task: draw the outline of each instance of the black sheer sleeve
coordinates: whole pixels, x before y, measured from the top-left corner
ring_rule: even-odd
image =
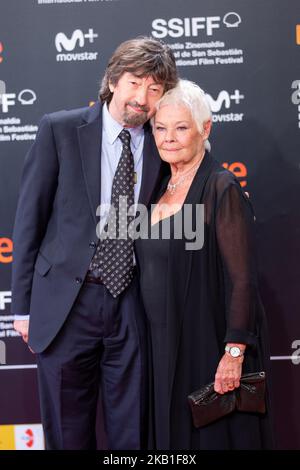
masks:
[[[226,334],[224,340],[226,342],[242,343],[252,345],[256,344],[255,318],[256,290],[256,282],[254,252],[252,248],[253,212],[250,204],[246,197],[242,191],[238,182],[232,182],[224,191],[221,197],[216,216],[216,231],[219,249],[221,255],[223,268],[224,277],[226,308]]]

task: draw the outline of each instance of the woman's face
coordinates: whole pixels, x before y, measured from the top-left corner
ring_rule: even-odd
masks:
[[[201,157],[204,151],[204,140],[208,137],[210,130],[211,122],[204,123],[204,129],[201,135],[187,106],[177,104],[175,105],[168,104],[161,107],[157,112],[154,119],[153,131],[157,147],[161,157],[165,161],[171,164],[186,163],[190,163]]]

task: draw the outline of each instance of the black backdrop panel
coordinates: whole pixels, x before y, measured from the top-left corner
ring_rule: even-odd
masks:
[[[25,155],[34,138],[40,117],[47,112],[84,106],[97,99],[99,82],[111,53],[120,42],[138,35],[151,35],[164,40],[173,48],[181,76],[195,81],[206,91],[215,115],[211,141],[213,154],[239,178],[241,185],[249,192],[257,217],[257,251],[262,294],[270,325],[276,436],[279,448],[300,448],[300,425],[295,417],[300,415],[300,407],[296,392],[300,386],[298,367],[300,352],[299,283],[300,269],[297,255],[300,248],[299,185],[300,103],[300,33],[296,36],[296,27],[300,22],[299,2],[295,0],[215,0],[164,0],[75,1],[69,0],[2,0],[0,20],[0,321],[0,425],[16,425],[39,422],[35,361],[19,337],[14,334],[10,312],[10,283],[12,252],[11,237],[21,171]],[[1,439],[8,428],[0,428],[0,448],[5,448],[5,438]],[[11,448],[18,447],[16,438]]]

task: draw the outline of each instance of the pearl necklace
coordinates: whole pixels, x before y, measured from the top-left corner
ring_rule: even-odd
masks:
[[[198,162],[183,175],[182,175],[176,183],[173,183],[169,182],[167,186],[167,190],[173,195],[177,189],[178,187],[182,186],[184,182],[188,179],[190,179],[194,176],[198,169],[202,161],[203,157],[202,157],[199,162]]]

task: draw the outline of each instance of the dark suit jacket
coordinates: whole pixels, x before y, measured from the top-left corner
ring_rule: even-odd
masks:
[[[42,118],[36,140],[25,159],[23,174],[13,236],[14,246],[14,257],[12,279],[12,314],[30,314],[29,344],[35,352],[41,352],[49,345],[64,323],[84,280],[98,240],[96,233],[96,209],[100,202],[100,188],[102,117],[102,106],[98,103],[93,107],[53,113]],[[143,156],[143,175],[139,203],[148,204],[153,191],[160,178],[161,164],[153,138],[150,126],[146,123]]]

